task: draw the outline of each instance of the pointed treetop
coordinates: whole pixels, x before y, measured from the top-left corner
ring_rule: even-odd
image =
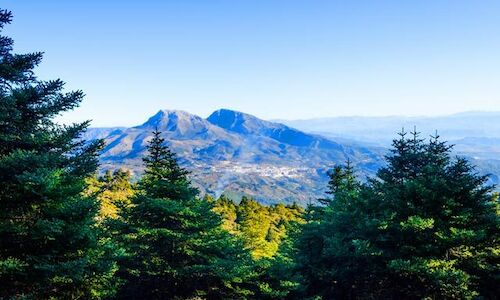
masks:
[[[147,146],[148,154],[143,160],[145,165],[145,173],[140,183],[144,190],[151,194],[151,196],[163,198],[180,199],[190,198],[196,196],[198,192],[195,188],[191,187],[190,181],[188,178],[189,171],[181,167],[178,163],[176,156],[165,143],[165,139],[161,137],[161,131],[155,130],[152,138]]]

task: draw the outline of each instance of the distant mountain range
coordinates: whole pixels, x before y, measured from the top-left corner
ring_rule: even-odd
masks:
[[[142,170],[142,158],[145,154],[145,148],[153,130],[157,128],[163,132],[168,144],[177,154],[182,164],[192,171],[193,181],[202,191],[216,196],[224,193],[234,197],[249,195],[265,203],[286,202],[284,203],[299,202],[303,204],[323,196],[327,181],[326,172],[335,164],[345,162],[348,158],[355,163],[361,176],[372,175],[383,163],[382,157],[384,152],[383,148],[342,143],[318,135],[306,133],[282,124],[266,121],[247,114],[230,110],[221,109],[213,113],[206,119],[183,111],[161,110],[141,125],[130,128],[90,128],[84,138],[88,139],[105,138],[106,146],[101,157],[101,169],[129,168],[138,175]]]
[[[500,112],[465,112],[446,116],[426,117],[403,117],[399,116],[381,117],[338,117],[301,120],[278,120],[282,123],[306,132],[317,134],[340,141],[348,141],[366,146],[373,145],[384,147],[389,147],[392,141],[402,129],[409,131],[417,130],[425,138],[437,134],[443,139],[454,145],[454,150],[457,155],[464,156],[478,166],[478,171],[484,174],[490,174],[490,183],[498,184],[500,180]]]
[[[202,192],[217,196],[223,193],[235,198],[245,195],[252,196],[264,203],[285,203],[298,202],[304,204],[324,196],[327,180],[326,172],[335,164],[343,163],[348,159],[354,163],[360,177],[372,176],[383,163],[383,157],[391,141],[403,127],[413,131],[414,125],[424,135],[433,134],[437,128],[440,135],[454,143],[457,154],[466,156],[476,164],[481,173],[491,173],[491,183],[499,183],[500,168],[500,113],[466,113],[443,117],[425,118],[381,117],[348,117],[305,120],[283,120],[274,122],[263,120],[251,115],[221,108],[205,119],[184,111],[161,110],[141,125],[129,128],[120,127],[108,128],[90,128],[84,138],[88,139],[103,138],[107,143],[101,157],[101,170],[126,167],[138,175],[142,172],[142,159],[152,132],[156,128],[162,131],[169,145],[177,154],[181,163],[192,172],[192,181]]]
[[[453,141],[472,137],[479,138],[500,138],[500,112],[464,112],[456,114],[444,116],[428,117],[405,117],[399,116],[377,117],[362,117],[358,116],[348,117],[342,117],[322,118],[298,120],[278,120],[276,121],[306,132],[311,132],[324,135],[331,137],[352,139],[362,141],[366,143],[373,143],[381,145],[388,145],[395,136],[403,127],[407,131],[411,131],[415,128],[425,136],[435,134],[436,130],[440,136],[447,140]]]

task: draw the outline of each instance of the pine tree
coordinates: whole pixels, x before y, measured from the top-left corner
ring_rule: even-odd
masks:
[[[393,295],[399,291],[402,295],[418,298],[427,297],[471,299],[479,295],[489,298],[499,294],[499,290],[494,278],[499,274],[498,263],[494,263],[500,249],[499,238],[499,217],[491,191],[494,187],[486,185],[487,177],[478,175],[470,164],[463,158],[451,159],[451,148],[436,135],[427,144],[418,138],[418,133],[414,132],[411,139],[401,139],[398,144],[407,144],[406,151],[396,150],[389,158],[389,165],[378,172],[378,180],[372,181],[369,201],[377,204],[376,208],[378,212],[377,220],[369,229],[376,233],[375,238],[371,238],[372,245],[382,254],[379,260],[383,265],[388,287]]]
[[[403,131],[398,139],[394,141],[392,151],[387,157],[387,166],[379,170],[377,177],[364,184],[344,185],[350,180],[338,174],[346,174],[338,169],[330,187],[333,196],[319,214],[305,225],[298,241],[297,264],[298,270],[304,279],[304,291],[306,295],[318,295],[326,298],[427,299],[470,299],[478,296],[493,300],[499,293],[498,286],[499,220],[498,203],[491,192],[493,187],[486,185],[486,177],[478,175],[465,159],[451,157],[451,147],[436,136],[426,143],[414,131],[409,138]]]
[[[249,292],[240,285],[243,279],[250,275],[251,261],[249,253],[243,249],[241,242],[221,228],[221,219],[213,210],[213,202],[205,201],[198,198],[196,189],[191,187],[186,170],[179,166],[174,155],[164,143],[164,139],[160,137],[160,132],[155,131],[148,147],[149,155],[143,159],[146,166],[145,173],[139,184],[139,190],[133,198],[131,207],[123,211],[122,216],[125,221],[124,227],[119,233],[128,257],[122,263],[122,277],[128,281],[120,296],[121,298],[162,299],[198,297],[219,298],[241,298]]]
[[[256,260],[263,258],[269,258],[275,255],[281,243],[287,236],[288,227],[293,223],[302,223],[303,209],[295,204],[287,206],[279,204],[268,206],[263,205],[253,199],[243,196],[238,206],[223,194],[214,202],[214,211],[222,217],[223,223],[223,227],[231,233],[238,236],[244,241],[245,247],[252,253],[252,257]]]
[[[46,299],[98,298],[108,295],[113,262],[104,259],[105,250],[100,247],[94,220],[98,207],[96,199],[82,194],[86,187],[85,178],[95,172],[97,165],[97,152],[103,146],[101,141],[87,142],[80,139],[82,132],[88,127],[88,122],[59,127],[53,120],[59,114],[77,107],[83,98],[82,91],[63,93],[64,84],[61,80],[41,81],[36,78],[33,70],[41,61],[42,53],[22,54],[12,54],[13,40],[5,36],[0,36],[0,271],[0,299],[21,298]],[[0,10],[0,29],[12,21],[12,14],[5,10]]]
[[[256,271],[259,275],[256,281],[258,285],[258,290],[255,299],[295,299],[298,291],[301,280],[300,275],[295,272],[296,264],[295,256],[296,254],[295,241],[299,232],[300,227],[304,221],[302,218],[304,212],[302,208],[296,205],[286,206],[279,204],[274,206],[268,207],[274,220],[269,230],[268,237],[273,236],[268,242],[273,247],[268,247],[272,250],[255,262],[256,266]]]
[[[359,184],[354,173],[354,169],[349,159],[344,166],[340,165],[334,166],[333,170],[327,173],[329,180],[327,189],[326,194],[330,196],[329,198],[319,199],[320,204],[326,205],[332,202],[334,197],[346,191],[352,191]]]
[[[237,205],[230,199],[223,194],[216,200],[210,199],[212,198],[208,196],[204,197],[210,201],[214,201],[214,211],[221,217],[222,221],[222,228],[226,230],[232,234],[237,235],[239,234],[239,225],[237,222],[238,213],[237,215]]]
[[[305,219],[309,221],[302,227],[296,242],[297,253],[295,253],[296,267],[302,278],[302,293],[313,296],[318,295],[327,299],[333,298],[346,299],[352,298],[352,288],[360,289],[363,280],[354,280],[353,276],[359,276],[363,274],[364,261],[360,260],[360,255],[353,250],[362,246],[359,242],[364,217],[363,212],[364,204],[361,195],[363,186],[356,178],[350,160],[344,165],[336,165],[329,174],[330,179],[328,185],[327,193],[328,197],[322,200],[319,205],[309,205]]]
[[[151,197],[158,197],[174,199],[190,199],[195,197],[199,193],[196,189],[192,187],[187,176],[189,172],[178,165],[176,156],[165,144],[165,139],[160,136],[161,134],[158,130],[154,130],[152,139],[147,147],[148,152],[148,156],[143,158],[145,169],[144,174],[140,182],[141,189]]]

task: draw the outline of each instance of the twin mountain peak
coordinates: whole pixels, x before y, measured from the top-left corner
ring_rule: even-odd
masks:
[[[174,132],[185,138],[205,135],[209,134],[213,135],[224,134],[219,130],[222,129],[230,133],[242,135],[267,137],[287,145],[329,149],[333,148],[338,149],[343,147],[335,142],[320,136],[305,133],[282,124],[268,121],[260,119],[252,115],[228,109],[219,109],[205,119],[185,111],[177,110],[161,110],[147,120],[144,124],[134,127],[138,129],[153,130],[156,128],[161,131],[170,132]]]
[[[193,181],[201,191],[217,195],[223,192],[238,196],[245,195],[252,196],[263,202],[306,202],[323,196],[327,180],[326,173],[334,164],[343,163],[348,159],[356,163],[361,174],[372,174],[379,166],[382,154],[372,149],[354,144],[350,145],[317,135],[306,133],[282,124],[263,120],[249,114],[221,108],[205,119],[184,111],[172,110],[160,110],[141,125],[129,128],[90,128],[85,137],[86,139],[105,138],[106,146],[101,156],[101,169],[127,168],[139,175],[142,171],[142,158],[146,153],[146,147],[154,129],[159,129],[169,146],[179,157],[181,164],[192,171]]]

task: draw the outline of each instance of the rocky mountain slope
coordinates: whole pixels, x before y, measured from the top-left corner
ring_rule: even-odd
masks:
[[[182,164],[192,171],[192,179],[202,192],[217,195],[225,193],[236,197],[245,194],[252,196],[265,203],[289,202],[298,202],[304,204],[323,196],[327,180],[326,171],[337,163],[342,163],[349,159],[356,165],[360,176],[371,175],[381,166],[384,150],[376,147],[367,147],[357,144],[342,143],[313,134],[309,134],[282,124],[261,120],[251,115],[229,110],[218,110],[206,119],[183,111],[161,110],[141,125],[130,128],[90,128],[86,134],[85,139],[104,138],[107,143],[101,157],[101,166],[102,170],[123,167],[130,169],[136,174],[140,174],[142,170],[142,158],[145,154],[145,148],[155,128],[161,130],[169,145],[177,154]]]

